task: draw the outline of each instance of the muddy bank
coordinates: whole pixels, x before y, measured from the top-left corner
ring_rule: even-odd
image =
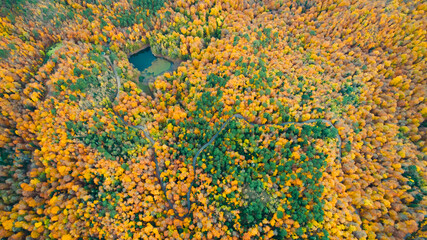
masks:
[[[148,44],[144,44],[142,47],[128,54],[127,55],[128,59],[133,55],[134,55],[141,51],[145,50],[145,49],[150,47],[150,45]]]

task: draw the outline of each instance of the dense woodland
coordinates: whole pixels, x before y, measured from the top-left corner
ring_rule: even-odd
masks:
[[[3,0],[0,11],[0,239],[368,239],[427,239],[427,174],[426,158],[427,100],[426,61],[427,5],[425,1],[377,0],[274,0],[264,1],[242,0]],[[183,61],[176,71],[157,77],[151,87],[154,96],[147,96],[138,86],[139,73],[128,60],[128,55],[149,44],[154,53]],[[245,118],[230,118],[238,113]],[[197,154],[215,136],[214,140]]]

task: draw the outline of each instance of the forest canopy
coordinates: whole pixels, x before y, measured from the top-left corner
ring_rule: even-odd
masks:
[[[242,0],[2,0],[0,11],[0,239],[320,239],[427,239],[427,195],[426,154],[427,104],[426,57],[427,5],[425,1],[311,0],[298,1],[278,0],[249,1]],[[139,88],[140,72],[129,61],[129,56],[148,47],[158,57],[172,61],[180,66],[156,77],[150,84],[151,96]]]

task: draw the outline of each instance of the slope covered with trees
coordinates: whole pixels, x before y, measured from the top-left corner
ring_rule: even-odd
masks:
[[[304,1],[191,0],[187,1],[149,0],[31,0],[7,1],[0,8],[0,237],[7,239],[351,239],[426,239],[427,190],[426,161],[427,100],[426,95],[426,18],[427,4],[423,1],[308,0]],[[147,45],[158,55],[183,61],[176,71],[157,77],[152,86],[153,97],[146,95],[137,85],[139,73],[128,61],[128,55]]]

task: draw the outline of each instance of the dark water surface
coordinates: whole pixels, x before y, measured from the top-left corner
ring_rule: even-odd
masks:
[[[138,70],[142,72],[143,71],[147,68],[151,66],[153,61],[154,61],[157,59],[153,54],[151,51],[151,48],[147,48],[129,57],[129,62],[133,64]]]
[[[150,48],[147,48],[129,57],[129,62],[136,68],[140,71],[139,84],[140,88],[147,94],[152,95],[149,86],[149,82],[154,81],[155,77],[160,75],[168,71],[173,70],[173,66],[172,62],[162,58],[158,58],[154,56]]]

